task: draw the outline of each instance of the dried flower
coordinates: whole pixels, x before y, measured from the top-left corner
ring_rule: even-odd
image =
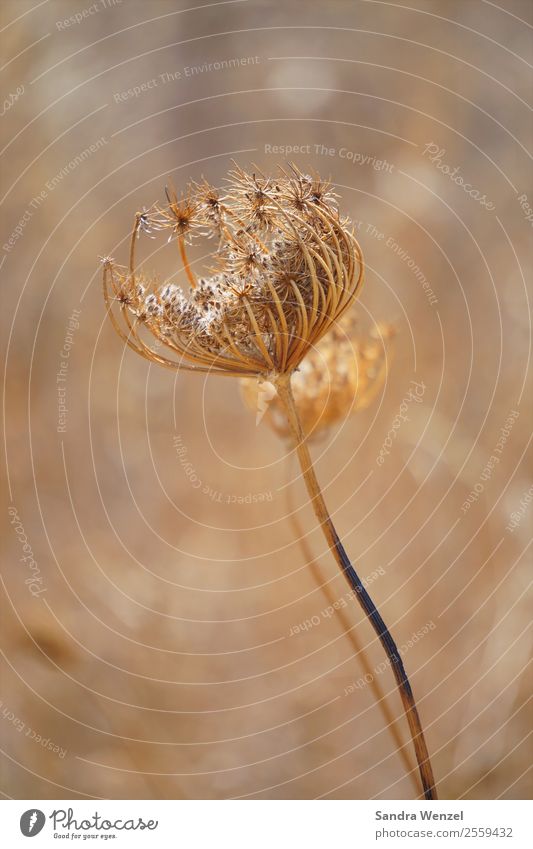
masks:
[[[183,195],[167,189],[169,206],[136,216],[128,271],[124,273],[111,260],[105,264],[104,289],[108,309],[119,303],[121,323],[115,316],[114,323],[121,336],[141,355],[170,367],[227,375],[267,375],[293,372],[316,343],[335,325],[353,301],[363,281],[362,255],[349,220],[340,218],[328,188],[317,179],[309,178],[293,167],[290,172],[281,172],[278,180],[236,169],[230,173],[224,198],[206,182],[191,184]],[[134,266],[135,238],[140,229],[166,229],[176,238],[191,287],[190,297],[176,296],[170,310],[162,301],[162,289],[153,281],[143,280],[148,309],[142,309],[136,298],[131,306],[131,291],[137,291],[137,273]],[[187,259],[186,244],[193,237],[219,235],[219,244],[214,256],[217,273],[198,282]],[[153,346],[154,339],[166,346],[167,356]]]
[[[425,797],[436,798],[434,780],[420,720],[409,681],[394,640],[349,559],[331,520],[315,472],[291,386],[292,376],[309,353],[311,373],[317,345],[328,332],[340,333],[339,323],[360,290],[364,275],[363,259],[350,219],[339,216],[334,193],[318,176],[307,176],[293,165],[273,179],[257,172],[249,174],[237,166],[229,173],[227,190],[223,198],[209,183],[191,184],[183,195],[167,189],[168,206],[137,214],[131,238],[129,268],[121,268],[110,258],[104,260],[103,286],[106,306],[115,330],[132,349],[147,359],[173,369],[228,376],[266,378],[274,383],[298,457],[311,502],[332,554],[371,623],[389,659],[408,720]],[[137,273],[134,262],[138,232],[168,229],[177,242],[190,289],[188,296],[174,284],[162,284]],[[189,263],[185,246],[195,236],[219,236],[214,258],[215,273],[198,281]]]
[[[308,354],[292,378],[292,388],[302,427],[308,439],[316,439],[328,429],[349,415],[368,406],[382,387],[387,374],[391,353],[391,341],[395,333],[393,325],[385,323],[376,324],[369,333],[362,333],[356,310],[352,308]],[[290,433],[285,410],[275,390],[269,391],[271,384],[267,384],[261,379],[241,378],[241,391],[246,404],[268,423],[277,434],[288,439]]]

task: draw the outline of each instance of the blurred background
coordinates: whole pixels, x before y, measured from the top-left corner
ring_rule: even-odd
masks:
[[[397,327],[387,375],[372,403],[329,430],[311,448],[336,526],[403,652],[422,716],[442,798],[525,798],[531,793],[527,669],[531,646],[527,595],[532,514],[529,256],[533,192],[530,180],[532,7],[528,0],[414,0],[407,6],[379,0],[185,2],[125,0],[4,0],[2,7],[2,347],[4,368],[5,453],[1,728],[3,793],[12,798],[413,798],[418,789],[407,769],[411,748],[399,698],[372,631],[354,601],[341,608],[347,589],[317,529],[290,447],[243,404],[237,381],[172,374],[126,351],[103,313],[99,256],[125,263],[134,212],[164,199],[164,185],[205,177],[220,187],[232,160],[270,172],[288,159],[331,178],[341,198],[341,209],[355,220],[369,270],[358,308],[362,328],[389,321]],[[145,268],[166,278],[178,269],[174,245],[143,237],[138,249]],[[194,253],[196,270],[208,263],[206,245]]]

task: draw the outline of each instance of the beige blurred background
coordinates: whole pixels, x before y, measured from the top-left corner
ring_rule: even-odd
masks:
[[[328,617],[323,609],[348,591],[318,533],[288,447],[244,407],[236,381],[171,374],[125,351],[103,314],[98,257],[107,254],[124,263],[134,212],[164,197],[164,184],[205,176],[219,186],[232,159],[270,171],[286,159],[275,146],[300,146],[295,162],[331,177],[357,227],[369,270],[359,309],[363,322],[393,321],[398,331],[387,381],[371,406],[346,420],[313,447],[317,470],[341,536],[364,577],[377,573],[369,588],[400,646],[416,693],[442,798],[524,798],[531,794],[527,668],[531,645],[527,591],[531,562],[530,333],[528,236],[533,195],[530,178],[532,10],[529,0],[413,0],[407,5],[359,0],[211,3],[127,0],[2,2],[4,48],[2,137],[2,320],[6,418],[3,552],[2,703],[3,794],[15,798],[412,798],[416,791],[374,690],[360,682],[370,668],[409,750],[406,727],[390,671],[381,671],[382,652],[356,604]],[[146,269],[168,277],[178,266],[171,246],[145,238],[138,244]],[[381,465],[376,460],[412,381],[424,387]],[[318,583],[295,536],[290,500],[321,578]],[[355,656],[353,638],[366,653]]]

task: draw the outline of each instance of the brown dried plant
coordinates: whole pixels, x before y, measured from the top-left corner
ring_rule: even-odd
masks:
[[[367,408],[381,389],[388,373],[392,356],[391,342],[395,335],[395,325],[383,322],[377,323],[367,332],[363,331],[357,311],[352,306],[340,320],[307,356],[292,378],[292,388],[299,416],[308,441],[320,439],[332,427],[359,411]],[[402,735],[384,692],[373,670],[347,611],[337,609],[338,619],[360,662],[407,773],[418,789],[416,770],[402,740]],[[285,410],[272,384],[259,379],[241,378],[241,393],[248,408],[257,414],[258,422],[266,422],[284,441],[292,438]],[[298,518],[292,497],[291,476],[288,472],[286,490],[288,519],[306,564],[316,584],[333,610],[337,607],[337,599],[328,582],[323,580],[320,567],[314,557]]]
[[[172,369],[236,377],[257,377],[273,382],[283,407],[312,505],[331,552],[370,621],[390,661],[411,732],[425,798],[436,799],[435,782],[416,704],[397,646],[348,557],[331,520],[314,469],[290,382],[303,360],[329,331],[336,327],[360,290],[364,276],[363,257],[350,219],[341,216],[337,208],[337,197],[330,185],[318,176],[308,176],[292,165],[270,178],[257,171],[249,174],[237,166],[230,171],[223,194],[206,182],[190,184],[183,195],[167,189],[168,205],[135,215],[128,268],[121,268],[108,258],[103,261],[104,298],[111,321],[125,343],[146,359]],[[167,229],[176,240],[190,289],[187,297],[179,286],[168,283],[161,285],[136,271],[135,246],[140,233]],[[187,257],[187,245],[197,237],[215,238],[212,275],[198,280]]]
[[[308,441],[319,439],[327,430],[347,417],[369,406],[384,384],[392,354],[391,341],[395,334],[395,328],[391,323],[380,322],[365,332],[355,309],[351,308],[306,357],[292,377],[292,389],[302,426]],[[273,386],[257,379],[241,378],[241,391],[246,405],[270,426],[281,438],[288,438],[291,434],[285,410]]]

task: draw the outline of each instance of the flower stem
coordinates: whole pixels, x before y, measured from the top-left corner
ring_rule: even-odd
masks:
[[[326,506],[314,469],[304,433],[296,407],[291,387],[291,374],[280,374],[276,379],[278,394],[284,406],[308,493],[314,510],[329,547],[349,585],[356,594],[357,598],[379,639],[391,664],[410,730],[424,792],[424,799],[438,799],[431,765],[420,719],[410,684],[396,644],[375,605],[350,561],[336,531]]]
[[[416,793],[420,787],[416,765],[413,764],[411,752],[407,748],[402,736],[398,723],[388,702],[387,697],[371,665],[364,648],[360,643],[359,639],[347,613],[339,608],[338,615],[340,623],[357,656],[360,660],[363,671],[370,681],[369,686],[374,695],[388,730],[392,736],[401,760]],[[289,520],[306,563],[317,586],[324,595],[329,605],[333,606],[336,602],[335,596],[327,581],[322,576],[319,565],[314,558],[296,514],[292,498],[290,481],[287,485],[287,503],[289,515]]]
[[[183,236],[178,236],[178,243],[180,254],[184,268],[190,284],[193,289],[196,288],[197,284],[196,278],[190,266],[187,255],[186,250],[185,241]]]

